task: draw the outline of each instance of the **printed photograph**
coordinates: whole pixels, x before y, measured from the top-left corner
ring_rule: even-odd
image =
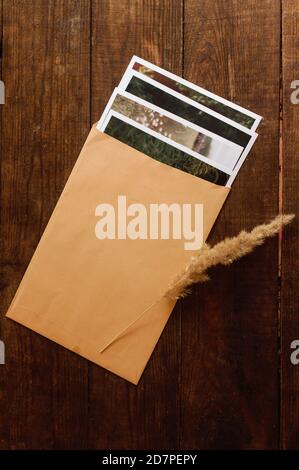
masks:
[[[212,162],[216,162],[232,171],[240,156],[243,150],[241,146],[225,141],[216,137],[212,137],[166,116],[127,97],[117,94],[110,108],[116,111],[174,141],[174,142],[186,147],[204,157],[209,158]]]
[[[196,107],[191,105],[171,94],[133,75],[126,88],[126,91],[145,100],[146,101],[160,107],[193,123],[208,130],[245,148],[250,141],[251,135],[211,115]]]
[[[225,185],[229,179],[229,175],[222,171],[194,157],[139,129],[121,120],[114,116],[112,116],[104,130],[105,133],[159,161],[168,165],[219,185]]]
[[[145,75],[183,95],[232,120],[249,129],[251,129],[256,120],[252,117],[247,115],[246,114],[210,97],[167,76],[137,62],[134,62],[133,69]]]

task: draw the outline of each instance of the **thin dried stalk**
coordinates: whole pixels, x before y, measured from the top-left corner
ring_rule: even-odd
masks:
[[[265,239],[278,233],[281,227],[291,222],[295,215],[279,215],[269,223],[257,226],[250,232],[242,231],[235,237],[225,239],[213,247],[206,244],[203,246],[197,255],[192,257],[190,262],[186,266],[184,270],[171,282],[165,295],[172,299],[177,299],[184,297],[190,293],[190,286],[196,283],[208,281],[209,277],[206,271],[217,264],[228,265],[234,261],[251,252],[265,241]]]

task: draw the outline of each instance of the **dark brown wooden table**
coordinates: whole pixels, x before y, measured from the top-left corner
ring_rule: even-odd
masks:
[[[273,239],[231,267],[214,269],[211,282],[195,288],[192,295],[178,303],[138,387],[134,386],[67,350],[4,318],[7,309],[91,126],[98,118],[133,54],[137,54],[248,108],[264,116],[257,142],[235,183],[230,196],[214,228],[210,241],[214,242],[269,219],[280,212],[298,212],[299,105],[290,103],[291,82],[299,78],[299,1],[291,0],[2,0],[0,18],[2,37],[1,77],[6,86],[6,103],[1,107],[1,270],[0,279],[1,315],[0,338],[6,344],[6,364],[0,366],[0,449],[139,449],[254,449],[299,448],[299,368],[290,363],[290,342],[299,338],[298,239],[299,221],[286,229],[281,240]]]

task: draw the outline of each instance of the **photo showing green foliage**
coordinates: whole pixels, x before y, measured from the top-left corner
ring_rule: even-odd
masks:
[[[250,140],[251,136],[245,132],[209,114],[158,88],[142,80],[137,77],[133,76],[127,86],[126,91],[147,101],[187,120],[235,143],[244,147],[247,145]]]
[[[138,150],[162,163],[164,163],[178,169],[199,177],[216,184],[221,185],[225,185],[229,179],[229,175],[214,167],[209,165],[190,155],[160,140],[153,136],[148,134],[113,116],[110,120],[104,132],[124,143]]]
[[[117,112],[170,139],[175,142],[183,145],[191,150],[193,150],[202,155],[213,160],[213,154],[211,150],[212,138],[177,121],[153,110],[124,96],[116,95],[115,99],[111,106],[111,110],[115,110]],[[225,145],[223,145],[223,153],[226,150]]]
[[[177,86],[181,93],[193,100],[201,104],[238,123],[249,129],[254,125],[255,119],[216,100],[205,95],[182,84],[177,81]]]
[[[255,121],[255,119],[238,110],[237,110],[232,107],[206,95],[190,87],[149,68],[137,63],[135,63],[133,68],[143,74],[159,82],[189,98],[220,114],[249,129],[251,129]]]

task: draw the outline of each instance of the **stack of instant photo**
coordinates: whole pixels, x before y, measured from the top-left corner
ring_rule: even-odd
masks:
[[[230,187],[255,140],[257,136],[256,129],[262,117],[214,94],[134,55],[119,85],[114,91],[96,128],[161,162],[219,185]]]

